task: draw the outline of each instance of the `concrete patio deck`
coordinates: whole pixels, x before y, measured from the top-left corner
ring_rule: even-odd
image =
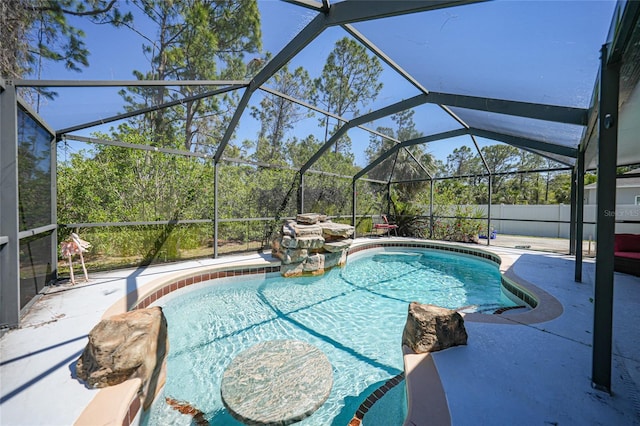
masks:
[[[591,389],[591,345],[593,321],[592,289],[594,278],[594,263],[585,261],[582,285],[573,281],[573,258],[568,256],[506,248],[473,245],[500,255],[510,266],[512,272],[555,296],[563,305],[564,311],[560,317],[544,323],[507,325],[467,322],[468,346],[452,348],[432,355],[445,391],[453,425],[504,424],[604,424],[627,425],[640,424],[640,278],[615,273],[615,288],[612,396]],[[96,393],[71,378],[72,370],[87,341],[86,336],[108,307],[142,286],[169,272],[184,271],[204,266],[267,262],[269,256],[253,254],[91,274],[89,283],[72,286],[64,285],[48,288],[24,318],[21,328],[9,331],[0,338],[0,425],[72,425]]]

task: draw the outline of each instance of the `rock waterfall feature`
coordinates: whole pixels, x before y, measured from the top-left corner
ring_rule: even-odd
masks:
[[[285,220],[281,229],[272,241],[272,254],[282,261],[281,274],[286,277],[293,277],[307,275],[319,275],[336,266],[343,266],[346,262],[347,251],[353,241],[351,238],[354,232],[354,226],[335,223],[328,220],[326,216],[314,213],[298,214],[295,220]]]

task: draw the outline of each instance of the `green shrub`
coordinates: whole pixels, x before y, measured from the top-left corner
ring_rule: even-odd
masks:
[[[483,219],[483,213],[480,209],[469,206],[456,206],[455,210],[453,213],[454,218],[439,218],[434,221],[433,239],[448,241],[467,242],[478,242],[478,234],[482,229],[483,223],[481,219]]]

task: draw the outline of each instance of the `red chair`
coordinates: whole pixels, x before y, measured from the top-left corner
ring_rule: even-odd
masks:
[[[395,236],[398,236],[397,231],[398,225],[389,223],[388,219],[386,215],[381,215],[382,223],[378,220],[376,220],[376,217],[372,217],[373,223],[373,229],[377,231],[377,230],[381,229],[385,231],[386,231],[387,236],[389,236],[391,230],[394,230]]]

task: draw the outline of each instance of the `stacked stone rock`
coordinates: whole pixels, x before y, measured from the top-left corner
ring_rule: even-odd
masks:
[[[326,216],[315,213],[298,214],[295,220],[285,220],[281,230],[272,242],[272,254],[282,261],[281,274],[286,277],[292,277],[306,275],[319,275],[336,266],[343,266],[346,262],[348,249],[352,242],[352,237],[354,230],[353,226],[335,223],[328,220]]]

